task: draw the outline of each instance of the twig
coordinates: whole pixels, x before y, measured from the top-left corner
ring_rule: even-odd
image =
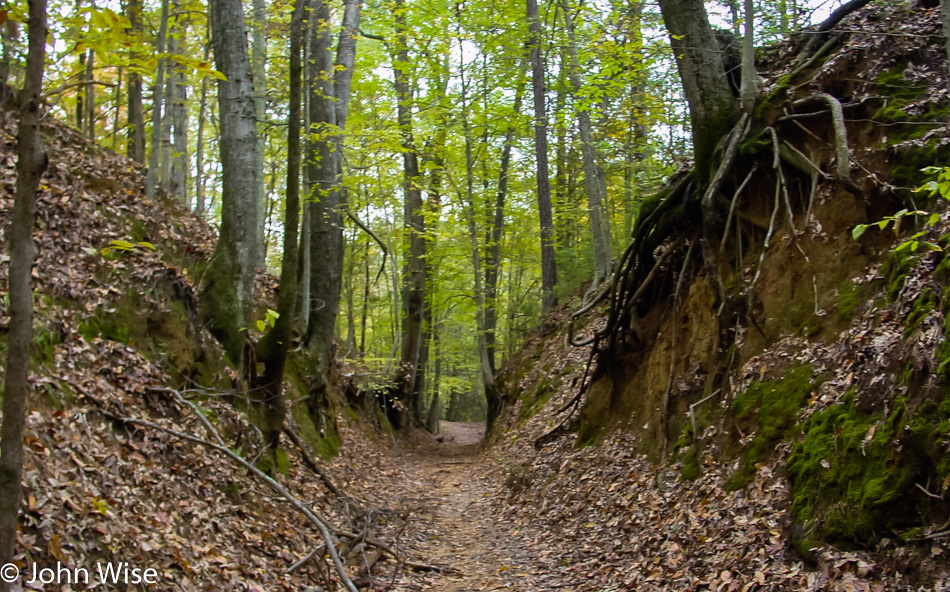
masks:
[[[690,405],[688,413],[690,418],[694,442],[698,439],[697,432],[698,428],[695,416],[695,409],[699,406],[713,398],[721,392],[721,387],[706,397]]]
[[[374,281],[374,283],[378,283],[379,277],[383,274],[389,252],[387,247],[377,234],[357,217],[352,211],[347,208],[346,213],[349,218],[360,228],[370,236],[379,246],[383,254],[383,259],[380,268]]]
[[[915,486],[920,489],[923,493],[932,498],[941,500],[945,499],[941,496],[939,496],[930,492],[924,487],[919,484],[920,483],[915,483]]]
[[[326,546],[322,545],[313,550],[307,555],[286,569],[286,573],[293,573],[316,556],[319,553],[324,550],[325,550]]]

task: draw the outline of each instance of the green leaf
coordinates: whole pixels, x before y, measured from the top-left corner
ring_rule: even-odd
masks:
[[[136,247],[137,246],[150,250],[154,251],[156,250],[153,244],[149,242],[145,241],[143,241],[136,243]]]
[[[932,213],[928,221],[928,225],[931,226],[935,225],[938,221],[939,221],[940,217],[939,213]]]
[[[266,327],[265,322],[262,320],[258,320],[256,323],[257,327],[260,332],[264,332]]]
[[[855,227],[852,232],[853,239],[856,240],[860,238],[864,234],[868,228],[868,225],[860,224]]]

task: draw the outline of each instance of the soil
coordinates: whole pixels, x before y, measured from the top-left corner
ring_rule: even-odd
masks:
[[[493,508],[493,498],[498,495],[497,485],[488,479],[480,466],[486,460],[481,444],[485,424],[442,421],[441,439],[419,436],[404,457],[403,475],[390,483],[391,491],[401,498],[396,505],[410,505],[419,509],[412,530],[422,530],[426,535],[411,545],[413,557],[424,557],[427,563],[452,568],[444,573],[409,574],[390,589],[391,581],[378,578],[377,589],[408,590],[437,590],[441,592],[470,592],[485,590],[549,590],[573,587],[572,583],[555,581],[560,576],[517,538],[518,527],[498,514]]]

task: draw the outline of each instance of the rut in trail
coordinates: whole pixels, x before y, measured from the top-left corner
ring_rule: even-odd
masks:
[[[484,424],[442,422],[443,442],[422,442],[406,455],[403,478],[391,485],[404,498],[399,501],[418,510],[411,529],[425,533],[413,547],[413,554],[429,563],[448,566],[457,571],[453,573],[416,575],[395,585],[392,590],[436,590],[444,592],[470,592],[486,590],[503,590],[536,591],[574,588],[578,582],[565,581],[559,570],[548,564],[518,538],[518,526],[499,517],[493,507],[499,495],[504,496],[484,473],[488,460],[480,447]],[[379,579],[377,589],[385,589],[390,582]]]

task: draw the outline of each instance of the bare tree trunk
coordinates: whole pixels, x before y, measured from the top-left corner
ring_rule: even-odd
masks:
[[[119,115],[121,108],[122,75],[124,71],[122,67],[117,67],[116,84],[114,88],[113,99],[113,117],[111,139],[111,147],[114,151],[118,146],[117,141],[119,126]]]
[[[204,132],[207,109],[207,85],[208,79],[206,76],[201,79],[201,89],[196,144],[195,167],[195,211],[200,215],[205,212],[204,171]],[[209,58],[211,41],[209,39],[205,45],[204,50],[204,58],[206,62]]]
[[[162,117],[165,68],[165,59],[161,57],[158,60],[155,84],[153,88],[153,100],[151,146],[147,174],[145,183],[146,187],[146,195],[149,200],[154,200],[158,182],[159,155],[161,148]],[[161,55],[165,50],[168,22],[169,0],[162,0],[159,32],[156,42],[156,54]]]
[[[128,128],[126,155],[137,163],[144,164],[146,156],[145,129],[142,90],[142,77],[134,68],[141,56],[133,53],[130,57],[132,64],[128,76],[128,93],[127,101],[129,130]],[[141,14],[142,10],[142,0],[128,0],[126,7],[126,15],[130,22],[132,33],[138,36],[142,34]]]
[[[2,423],[0,427],[0,566],[12,562],[15,549],[23,460],[23,437],[29,389],[28,379],[32,328],[32,294],[31,269],[37,254],[32,236],[35,219],[37,189],[47,161],[39,126],[39,113],[47,34],[46,0],[29,0],[28,49],[24,86],[20,94],[20,117],[17,146],[18,155],[16,189],[9,241],[10,265],[8,273],[10,310]],[[0,581],[0,591],[5,592],[9,589],[8,583]]]
[[[754,113],[756,99],[759,91],[759,78],[755,70],[754,22],[755,18],[755,9],[753,0],[744,0],[745,20],[745,33],[743,41],[740,95],[740,102],[743,110],[750,115]]]
[[[662,15],[670,36],[670,40],[690,112],[698,189],[703,191],[713,175],[712,159],[716,146],[732,127],[736,117],[735,101],[724,69],[719,46],[708,20],[703,0],[662,0],[661,5]]]
[[[395,41],[393,58],[394,80],[397,103],[397,119],[400,131],[403,154],[404,223],[407,233],[406,266],[402,300],[404,316],[402,336],[400,362],[394,382],[397,386],[397,395],[407,410],[400,426],[405,428],[412,419],[418,421],[422,418],[412,416],[412,411],[417,408],[416,401],[421,395],[418,372],[422,345],[425,297],[426,263],[426,233],[424,209],[420,186],[420,175],[417,152],[412,130],[413,93],[410,82],[409,70],[411,66],[409,51],[405,0],[394,0]]]
[[[257,167],[257,132],[245,28],[241,0],[215,0],[211,5],[211,19],[216,67],[227,78],[218,82],[222,179],[221,212],[222,219],[220,235],[213,256],[204,273],[200,288],[203,321],[222,344],[232,363],[240,367],[245,339],[244,329],[249,323],[254,286],[253,282],[259,249],[257,212],[254,193],[259,174]]]
[[[597,162],[597,157],[592,137],[590,115],[586,108],[580,108],[577,113],[582,155],[589,216],[591,226],[594,257],[594,278],[592,289],[608,278],[612,270],[611,245],[607,201],[606,184],[603,171]],[[570,6],[566,0],[561,0],[561,6],[564,16],[568,40],[568,51],[569,55],[568,74],[575,94],[579,94],[583,87],[578,72],[579,68],[573,18],[570,12]]]
[[[537,0],[526,0],[526,11],[529,28],[529,42],[535,117],[534,127],[538,196],[538,206],[540,225],[542,268],[542,310],[546,313],[551,311],[556,304],[556,296],[554,289],[557,282],[557,268],[555,254],[555,239],[548,167],[547,119],[545,103],[545,86],[541,47],[541,23],[538,9]]]
[[[258,126],[257,147],[257,166],[259,171],[263,172],[264,168],[265,137],[262,130],[266,115],[266,30],[267,22],[265,0],[252,0],[251,55],[251,72],[253,80],[255,113]],[[258,212],[258,231],[260,251],[257,258],[262,266],[266,263],[266,241],[265,230],[266,224],[267,196],[264,189],[264,179],[262,174],[254,189]]]
[[[301,119],[303,22],[306,17],[307,0],[296,0],[290,27],[289,92],[288,132],[287,139],[288,152],[283,241],[283,255],[277,309],[279,315],[273,328],[262,337],[257,346],[257,360],[264,364],[264,372],[253,389],[252,401],[263,410],[264,421],[263,431],[272,451],[277,449],[287,410],[282,395],[282,383],[291,333],[295,324],[294,315],[298,266],[298,247],[297,242],[300,205],[299,201],[301,156]]]
[[[172,75],[173,85],[173,93],[170,97],[170,117],[173,127],[172,145],[173,149],[171,168],[171,192],[183,205],[187,206],[189,202],[188,191],[188,175],[189,169],[188,146],[188,92],[186,71],[181,67],[176,67]]]
[[[84,135],[90,140],[95,140],[95,88],[93,84],[94,78],[94,63],[95,55],[92,49],[89,49],[87,55],[84,79],[86,83],[82,90],[84,97],[83,107],[85,111],[85,122]]]

